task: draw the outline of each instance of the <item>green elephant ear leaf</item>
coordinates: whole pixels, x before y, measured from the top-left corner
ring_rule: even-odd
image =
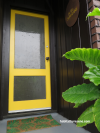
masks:
[[[94,105],[93,110],[95,123],[96,126],[100,133],[100,99],[97,99]]]
[[[92,16],[100,16],[100,9],[99,8],[95,8],[93,11],[88,13],[86,17],[86,21],[87,19],[87,17]]]
[[[81,127],[86,126],[86,125],[94,122],[94,116],[92,108],[95,106],[93,105],[92,105],[86,109],[81,115],[78,119],[77,123],[77,127]]]
[[[66,52],[63,56],[68,59],[73,60],[77,60],[86,62],[87,65],[87,62],[90,67],[89,63],[90,64],[94,66],[100,65],[100,50],[96,49],[86,48],[88,49],[84,48],[75,48],[77,49],[73,49],[70,51]]]
[[[99,87],[94,85],[93,83],[87,84],[83,83],[85,84],[75,86],[70,88],[64,92],[63,91],[62,96],[64,100],[69,102],[74,103],[76,104],[77,102],[77,106],[80,104],[84,103],[89,100],[90,101],[94,100],[100,97],[100,94]]]
[[[86,67],[90,68],[95,67],[95,65],[85,62]]]
[[[74,107],[75,108],[77,108],[83,104],[81,103],[76,103]]]
[[[93,67],[89,69],[89,70],[84,73],[83,78],[88,79],[92,82],[97,86],[100,84],[100,66],[95,66],[97,67]]]

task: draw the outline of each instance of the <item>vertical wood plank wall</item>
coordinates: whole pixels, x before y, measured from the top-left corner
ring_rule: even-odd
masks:
[[[62,93],[70,87],[80,84],[85,83],[89,83],[89,81],[82,78],[83,73],[87,70],[83,62],[77,61],[73,61],[67,60],[67,59],[62,57],[63,54],[68,51],[75,48],[84,48],[82,47],[88,48],[92,47],[91,42],[90,31],[89,26],[90,28],[89,21],[90,20],[85,21],[88,10],[88,1],[86,0],[80,0],[80,10],[79,15],[77,21],[74,26],[73,26],[70,28],[66,25],[65,20],[65,12],[68,2],[68,0],[57,0],[57,2],[54,7],[56,6],[57,7],[55,11],[55,17],[57,17],[56,22],[57,40],[56,48],[57,50],[57,75],[58,83],[57,81],[58,99],[58,112],[67,118],[71,120],[76,120],[85,109],[92,104],[92,102],[88,102],[84,104],[77,109],[74,109],[73,106],[74,104],[69,103],[64,101],[62,97]],[[97,129],[95,128],[94,123],[84,127],[84,128],[92,133],[98,133]]]
[[[2,58],[1,60],[2,56],[2,31],[3,27],[2,29],[3,21],[3,13],[2,0],[0,0],[0,64],[3,64],[2,63]],[[1,108],[2,104],[1,91],[1,65],[0,66],[0,119],[2,119],[2,113]]]

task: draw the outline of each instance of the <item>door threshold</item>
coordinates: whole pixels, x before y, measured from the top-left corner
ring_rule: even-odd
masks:
[[[33,115],[38,115],[50,113],[57,113],[57,110],[47,109],[49,110],[43,110],[33,111],[21,112],[13,113],[9,113],[5,116],[3,116],[3,119],[9,118],[20,117],[28,116]]]
[[[12,113],[23,112],[33,111],[44,110],[51,109],[51,107],[47,107],[49,108],[41,108],[31,109],[21,110],[9,111],[8,112],[8,113]]]

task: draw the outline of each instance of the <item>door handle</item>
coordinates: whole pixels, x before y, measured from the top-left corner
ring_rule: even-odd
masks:
[[[49,57],[46,57],[46,60],[49,60]]]

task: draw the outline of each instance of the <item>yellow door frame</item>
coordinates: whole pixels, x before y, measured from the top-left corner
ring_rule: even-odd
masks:
[[[49,39],[49,23],[48,19],[49,19],[47,15],[43,15],[39,14],[26,12],[22,11],[15,10],[11,10],[11,15],[10,32],[10,55],[9,72],[9,98],[8,109],[9,113],[16,112],[28,110],[41,110],[45,108],[46,109],[50,109],[51,107],[51,89],[50,72],[50,60],[45,60],[45,69],[27,69],[19,68],[21,69],[14,68],[14,58],[15,40],[15,14],[25,15],[28,16],[42,18],[44,19],[44,25],[45,43],[45,58],[48,57],[50,58],[50,54]],[[45,76],[46,90],[46,99],[33,100],[19,101],[14,101],[14,76]]]

